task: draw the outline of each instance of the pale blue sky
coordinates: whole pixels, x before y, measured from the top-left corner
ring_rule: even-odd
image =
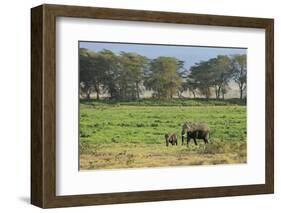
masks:
[[[159,56],[167,56],[174,57],[185,62],[185,68],[188,69],[197,62],[199,62],[203,60],[207,60],[215,57],[218,55],[246,54],[247,50],[246,48],[217,47],[211,47],[189,46],[163,45],[153,44],[154,45],[148,44],[140,44],[120,43],[98,42],[89,42],[79,41],[80,48],[86,48],[95,51],[100,51],[104,49],[110,50],[116,54],[120,53],[121,51],[128,52],[134,52],[152,59],[156,58]]]

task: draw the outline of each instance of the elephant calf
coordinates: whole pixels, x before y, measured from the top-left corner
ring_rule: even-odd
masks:
[[[167,146],[169,145],[170,142],[172,145],[177,145],[177,135],[174,133],[169,133],[165,134],[166,147]]]
[[[209,134],[210,130],[207,124],[203,123],[196,123],[192,124],[184,123],[182,127],[182,146],[184,143],[184,137],[186,134],[187,142],[187,146],[192,138],[193,139],[195,144],[196,146],[197,144],[196,138],[197,139],[203,139],[205,143],[209,143]]]

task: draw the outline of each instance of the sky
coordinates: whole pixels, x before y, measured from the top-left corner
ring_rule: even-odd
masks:
[[[79,48],[86,48],[97,52],[102,50],[106,49],[110,50],[116,54],[118,54],[122,51],[127,52],[134,52],[152,59],[162,56],[176,57],[176,58],[185,62],[184,68],[188,69],[195,64],[203,60],[207,60],[215,57],[218,55],[227,55],[242,54],[246,54],[247,50],[246,48],[217,47],[188,46],[184,46],[151,44],[141,44],[123,43],[101,42],[89,42],[79,41]]]

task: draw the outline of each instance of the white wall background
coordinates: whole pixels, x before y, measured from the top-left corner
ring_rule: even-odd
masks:
[[[29,204],[30,181],[30,61],[30,8],[43,3],[48,3],[80,5],[106,7],[153,10],[196,13],[261,17],[275,18],[275,151],[275,195],[244,196],[238,197],[203,199],[161,202],[85,207],[68,208],[68,212],[118,212],[129,213],[137,211],[142,212],[150,211],[161,212],[226,212],[230,213],[259,211],[276,212],[280,205],[281,191],[280,179],[281,175],[280,163],[281,159],[281,147],[279,143],[281,136],[280,130],[281,124],[281,115],[280,111],[281,99],[280,93],[281,89],[280,61],[281,53],[280,43],[281,17],[279,1],[275,0],[258,0],[254,1],[248,0],[237,0],[233,1],[225,0],[142,0],[105,0],[87,1],[63,0],[58,1],[50,0],[46,2],[35,0],[18,1],[14,0],[1,1],[0,12],[0,23],[1,29],[0,38],[0,71],[1,75],[0,80],[1,101],[0,108],[1,145],[0,152],[1,163],[0,188],[0,212],[7,212],[18,210],[25,212],[38,212],[42,210]],[[50,212],[65,212],[65,208],[48,210]]]

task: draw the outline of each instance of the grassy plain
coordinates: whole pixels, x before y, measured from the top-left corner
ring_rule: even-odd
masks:
[[[170,101],[157,101],[150,99],[145,99],[140,101],[127,102],[105,101],[107,100],[99,101],[92,100],[88,101],[80,100],[80,169],[84,170],[91,169],[105,169],[178,166],[189,165],[201,165],[239,163],[246,163],[246,108],[243,102],[237,99],[226,100],[224,101],[197,99],[177,99]],[[210,143],[205,145],[202,140],[198,140],[199,145],[195,146],[193,142],[188,145],[182,146],[180,137],[181,127],[184,121],[193,122],[207,122],[211,130],[210,135]],[[178,146],[171,146],[166,147],[164,137],[166,132],[175,132],[178,136]]]

